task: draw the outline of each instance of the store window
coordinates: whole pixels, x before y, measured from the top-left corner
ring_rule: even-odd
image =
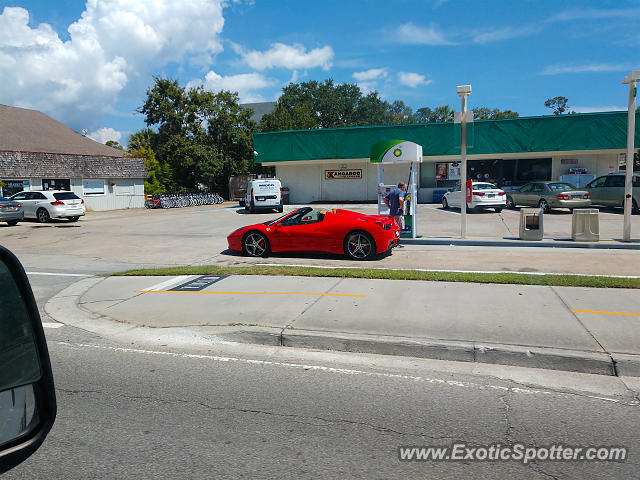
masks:
[[[436,163],[422,163],[420,169],[420,188],[426,188],[447,189],[455,186],[460,181],[461,173],[461,168],[459,162],[438,162]]]
[[[105,180],[83,180],[83,195],[105,195]]]
[[[547,181],[552,180],[552,158],[540,158],[538,159],[512,159],[504,160],[500,159],[488,160],[470,160],[468,163],[468,179],[487,181],[496,184],[501,187],[516,186],[520,186],[531,181]]]
[[[533,181],[547,181],[551,180],[552,162],[551,158],[545,158],[541,159],[521,159],[517,160],[517,166],[516,170],[515,181],[521,184]]]
[[[3,184],[7,184],[2,189],[2,196],[7,197],[11,196],[15,194],[24,190],[30,190],[30,180],[0,180]]]
[[[70,191],[70,179],[42,179],[42,190],[63,190]]]

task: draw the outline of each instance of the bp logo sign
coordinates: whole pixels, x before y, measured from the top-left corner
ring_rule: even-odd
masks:
[[[397,163],[422,162],[422,146],[412,142],[403,140],[391,139],[372,145],[370,149],[370,162],[375,163]]]

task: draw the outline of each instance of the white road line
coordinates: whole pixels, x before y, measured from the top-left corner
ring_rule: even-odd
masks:
[[[182,282],[187,280],[192,275],[181,275],[183,276],[178,276],[142,290],[152,291],[165,290],[168,286]]]
[[[68,273],[46,272],[35,272],[27,271],[26,274],[29,275],[36,275],[55,276],[59,276],[80,277],[91,277],[95,275],[90,274],[84,274]]]
[[[64,324],[55,322],[43,322],[42,324],[43,328],[60,328],[64,326]]]
[[[50,342],[63,346],[74,348],[86,348],[115,351],[119,352],[193,359],[202,359],[220,362],[235,362],[247,364],[264,365],[296,369],[319,371],[336,374],[391,378],[410,381],[444,385],[462,388],[473,388],[483,390],[494,390],[525,394],[572,396],[571,393],[516,387],[508,387],[497,385],[475,383],[411,375],[375,372],[371,372],[360,370],[330,367],[319,365],[314,365],[287,363],[280,362],[198,354],[193,354],[148,350],[96,345],[65,342]],[[580,394],[580,396],[609,402],[635,406],[640,404],[638,400],[623,400],[595,395]]]
[[[509,271],[488,271],[466,270],[427,269],[413,268],[396,268],[374,267],[367,267],[368,269],[381,270],[401,270],[427,272],[462,273],[497,274],[501,274],[538,275],[584,276],[589,277],[625,278],[630,279],[640,278],[640,276],[628,276],[596,274],[569,273],[551,272],[531,272]],[[364,268],[357,266],[344,266],[340,265],[330,266],[322,265],[300,264],[263,263],[254,263],[258,266],[299,267],[308,267],[324,269],[359,269]]]

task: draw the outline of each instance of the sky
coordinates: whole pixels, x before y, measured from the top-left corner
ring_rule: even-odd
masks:
[[[178,80],[181,86],[201,85],[215,92],[224,89],[238,92],[242,103],[275,101],[288,83],[332,78],[336,83],[357,83],[365,94],[376,89],[386,101],[402,100],[414,109],[447,104],[459,111],[461,103],[454,90],[457,85],[472,84],[469,108],[485,106],[516,111],[522,116],[552,114],[543,101],[554,96],[567,96],[571,108],[578,112],[626,110],[628,90],[620,81],[631,70],[640,70],[640,1],[476,0],[115,0],[0,0],[0,104],[40,110],[79,132],[84,130],[97,141],[115,140],[125,145],[130,134],[146,127],[143,116],[137,113],[157,75]]]

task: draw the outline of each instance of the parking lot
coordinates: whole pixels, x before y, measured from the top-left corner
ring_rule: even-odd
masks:
[[[351,261],[336,255],[304,254],[277,254],[264,259],[247,258],[227,250],[226,236],[238,227],[277,218],[277,212],[250,214],[233,202],[214,206],[150,210],[138,209],[97,212],[90,212],[77,223],[59,220],[47,224],[25,221],[14,227],[0,226],[0,242],[32,266],[48,267],[49,257],[62,255],[67,259],[69,268],[81,268],[87,264],[101,272],[100,264],[105,264],[104,271],[112,271],[115,264],[123,269],[143,266],[272,263],[341,266],[362,266],[361,262]],[[445,245],[403,244],[390,255],[373,262],[367,262],[367,266],[386,268],[414,268],[448,270],[545,272],[635,275],[640,271],[640,251],[599,249],[502,246],[455,246]],[[518,235],[519,211],[503,210],[500,214],[490,211],[468,214],[468,236],[473,239],[488,240],[516,239]],[[459,235],[460,216],[458,210],[444,210],[437,204],[423,204],[418,208],[418,232],[424,239],[456,239]],[[558,210],[545,215],[544,222],[546,244],[559,240],[571,240],[571,212]],[[622,211],[608,210],[600,213],[601,241],[620,239],[622,235]],[[373,214],[377,212],[376,204],[322,205],[329,208],[338,207]],[[632,236],[640,240],[640,215],[632,217]],[[285,212],[292,210],[298,206],[285,206]]]

